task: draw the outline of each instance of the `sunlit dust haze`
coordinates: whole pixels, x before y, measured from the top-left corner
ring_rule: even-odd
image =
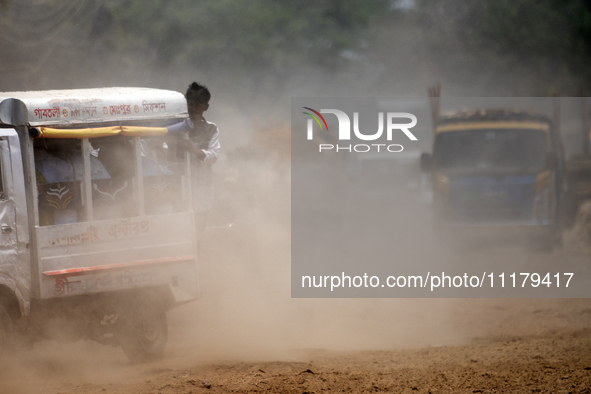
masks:
[[[205,236],[199,267],[202,299],[167,312],[170,336],[164,359],[148,365],[154,370],[215,363],[306,360],[311,351],[345,351],[449,346],[498,335],[526,335],[566,327],[585,327],[589,320],[567,318],[563,311],[589,312],[588,300],[544,299],[292,299],[290,286],[291,218],[290,97],[345,96],[427,96],[427,87],[440,83],[443,97],[564,96],[590,95],[591,83],[589,65],[591,50],[591,9],[586,1],[569,1],[570,7],[560,8],[557,0],[538,5],[535,0],[508,1],[418,0],[275,1],[105,0],[24,1],[0,0],[0,91],[12,91],[133,86],[185,91],[192,80],[207,84],[213,95],[205,118],[220,127],[222,154],[214,169],[217,203],[210,217],[211,227]],[[61,382],[76,384],[114,383],[139,378],[145,366],[131,364],[120,350],[86,341],[64,343],[44,340],[0,363],[0,393],[42,392],[46,386]],[[489,243],[466,248],[453,248],[419,226],[429,223],[426,204],[420,218],[401,213],[398,230],[408,235],[392,242],[405,257],[439,258],[466,268],[474,262],[508,268],[515,260],[546,270],[562,262],[578,264],[589,256],[569,246],[548,256],[533,255],[520,245]],[[564,129],[567,155],[580,151],[579,122]],[[529,34],[511,27],[517,24],[528,27]]]

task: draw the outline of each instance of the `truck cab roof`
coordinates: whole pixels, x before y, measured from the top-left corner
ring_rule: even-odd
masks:
[[[175,120],[187,118],[187,111],[186,100],[182,94],[174,91],[147,88],[112,87],[106,88],[13,92],[0,92],[0,126],[52,126],[63,127],[78,126],[84,124],[114,124],[124,121]]]

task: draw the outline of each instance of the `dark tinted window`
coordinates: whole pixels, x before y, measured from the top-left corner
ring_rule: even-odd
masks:
[[[438,169],[447,170],[473,170],[477,171],[514,170],[539,170],[543,168],[545,161],[547,149],[546,135],[544,131],[538,130],[516,129],[489,129],[487,130],[472,130],[443,132],[437,136],[435,147],[436,165]]]

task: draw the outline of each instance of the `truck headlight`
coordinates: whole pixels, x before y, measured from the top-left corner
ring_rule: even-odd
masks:
[[[533,218],[538,221],[547,224],[550,218],[550,210],[551,196],[549,188],[544,188],[537,194],[534,200],[533,205]]]

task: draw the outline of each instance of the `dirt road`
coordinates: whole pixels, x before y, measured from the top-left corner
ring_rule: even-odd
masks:
[[[222,343],[232,338],[203,339],[204,346],[192,342],[183,352],[179,336],[194,328],[188,321],[178,322],[171,331],[171,336],[176,337],[164,360],[146,365],[130,365],[118,349],[107,348],[87,342],[65,345],[46,343],[22,354],[9,365],[4,365],[0,373],[2,393],[230,393],[282,392],[291,393],[348,392],[444,393],[541,392],[591,393],[591,303],[586,300],[455,300],[446,307],[454,316],[456,336],[466,336],[462,345],[415,346],[411,343],[401,349],[377,350],[337,350],[283,346],[255,338],[241,350],[224,347]],[[435,326],[427,323],[433,338],[441,338]],[[365,332],[371,333],[376,322],[369,317]],[[395,338],[398,332],[393,328],[389,334]],[[258,322],[263,327],[268,323],[263,320]],[[422,301],[414,306],[427,306]]]

